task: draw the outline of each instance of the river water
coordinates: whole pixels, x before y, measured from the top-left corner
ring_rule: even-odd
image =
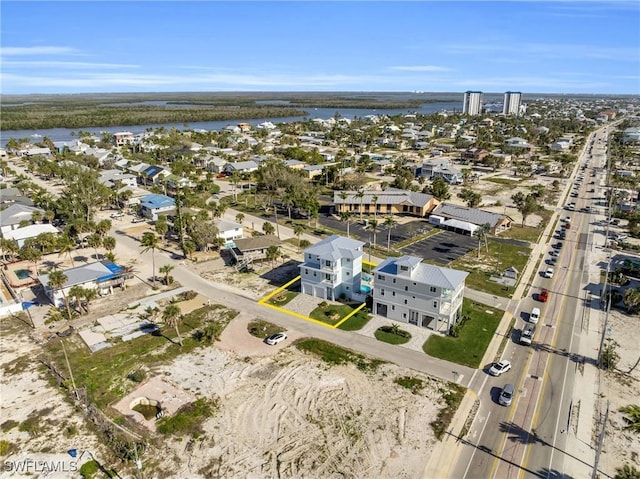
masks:
[[[266,121],[274,123],[287,123],[316,118],[329,119],[337,113],[344,118],[364,117],[368,115],[394,115],[412,113],[418,113],[427,115],[441,111],[461,110],[462,102],[443,101],[441,102],[425,103],[418,109],[363,109],[341,108],[337,109],[325,108],[305,108],[308,114],[304,116],[269,118],[195,122],[188,123],[186,129],[196,130],[218,131],[227,126],[242,123],[247,123],[255,126]],[[0,145],[4,146],[10,138],[20,139],[28,138],[35,144],[44,137],[48,137],[53,141],[71,141],[76,138],[79,131],[88,132],[100,137],[102,132],[114,133],[121,131],[128,131],[136,134],[151,129],[161,128],[182,130],[186,128],[184,123],[168,123],[164,124],[151,124],[124,126],[70,128],[61,128],[34,130],[12,130],[0,131]]]

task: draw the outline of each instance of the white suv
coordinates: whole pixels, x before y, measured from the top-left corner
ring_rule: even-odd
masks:
[[[544,274],[545,278],[552,278],[554,273],[554,269],[550,267],[549,269],[548,267]]]
[[[535,307],[537,308],[533,308],[529,316],[529,321],[533,324],[539,323],[538,322],[540,318],[541,312],[540,308]]]

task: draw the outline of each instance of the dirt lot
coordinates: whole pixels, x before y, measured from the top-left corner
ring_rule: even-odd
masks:
[[[421,375],[426,385],[420,393],[414,394],[393,382],[395,378],[415,373],[392,365],[384,365],[377,374],[362,372],[352,365],[330,367],[315,358],[302,353],[288,343],[272,348],[247,334],[246,327],[234,328],[232,323],[222,336],[222,348],[210,348],[179,359],[161,371],[173,381],[199,396],[220,398],[220,407],[216,415],[203,424],[205,434],[189,452],[184,442],[171,442],[172,455],[163,450],[161,468],[167,471],[180,471],[180,477],[280,477],[284,478],[381,477],[415,478],[421,475],[435,440],[429,423],[436,418],[442,383]],[[242,344],[242,355],[228,350],[234,344]],[[185,454],[189,454],[189,461],[183,460]],[[270,347],[271,355],[263,355]]]
[[[628,315],[618,311],[611,311],[610,316],[611,338],[619,344],[616,350],[621,357],[616,372],[603,374],[601,390],[602,397],[600,406],[603,413],[606,407],[606,400],[610,401],[609,424],[601,458],[601,469],[612,477],[615,473],[615,469],[626,463],[631,464],[640,470],[640,435],[636,434],[625,428],[624,414],[620,413],[618,408],[629,405],[640,405],[640,365],[630,374],[624,374],[632,368],[640,356],[640,349],[638,345],[638,323],[640,319],[637,315]]]

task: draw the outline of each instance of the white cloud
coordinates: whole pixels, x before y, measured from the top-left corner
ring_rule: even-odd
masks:
[[[6,61],[3,61],[3,67],[41,68],[58,68],[85,69],[121,69],[138,68],[138,65],[127,64],[105,63],[80,62],[60,61],[17,61],[10,60]]]
[[[32,47],[0,47],[0,55],[5,56],[22,56],[45,55],[55,55],[78,54],[77,50],[69,47],[49,46],[34,46]]]
[[[397,71],[420,72],[439,72],[452,71],[451,68],[444,67],[431,65],[416,65],[414,66],[395,66],[387,67],[391,70]]]

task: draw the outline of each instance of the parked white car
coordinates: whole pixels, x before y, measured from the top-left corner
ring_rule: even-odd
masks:
[[[554,268],[550,268],[552,267],[548,268],[547,269],[544,273],[544,277],[547,278],[551,279],[553,277],[554,273]]]

